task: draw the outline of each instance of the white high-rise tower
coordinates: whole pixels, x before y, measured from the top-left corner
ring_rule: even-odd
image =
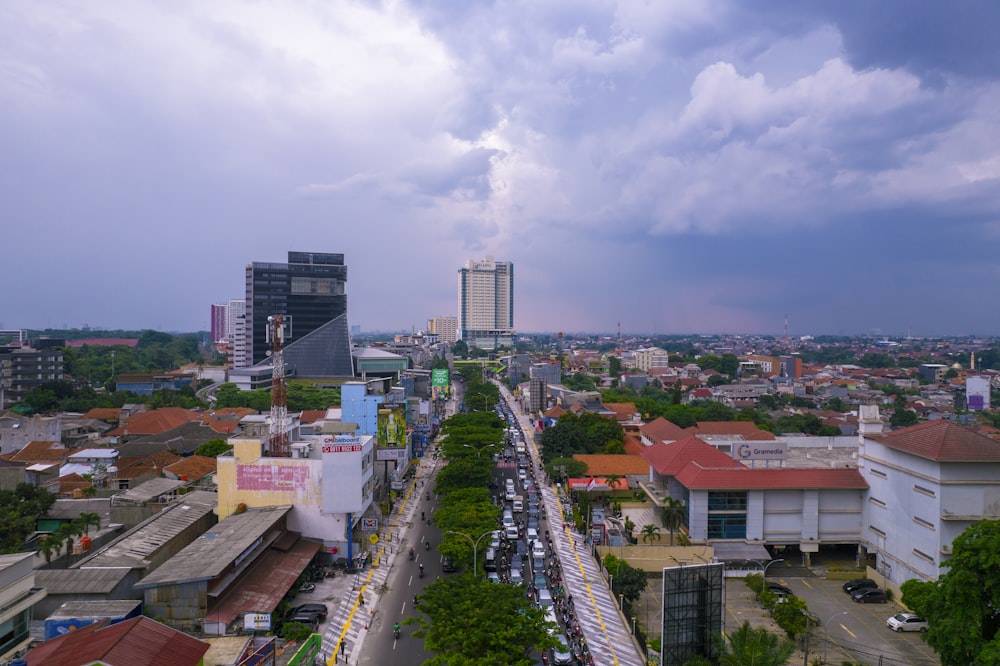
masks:
[[[470,348],[491,349],[513,346],[514,330],[513,305],[513,265],[509,262],[498,262],[489,256],[480,261],[468,260],[463,268],[459,269],[458,284],[458,320],[459,336]]]

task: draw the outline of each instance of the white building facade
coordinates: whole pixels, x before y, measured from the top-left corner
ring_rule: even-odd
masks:
[[[512,263],[495,261],[491,256],[480,261],[468,260],[465,266],[458,271],[458,335],[470,348],[493,349],[503,346],[512,346],[514,334],[514,296],[513,292],[514,276]]]

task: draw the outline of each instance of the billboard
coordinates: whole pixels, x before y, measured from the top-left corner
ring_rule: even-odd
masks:
[[[364,511],[371,492],[369,486],[373,469],[370,457],[373,450],[373,437],[369,435],[327,435],[321,440],[322,472],[322,512],[329,514]]]
[[[378,410],[377,422],[378,432],[378,447],[383,448],[396,448],[405,447],[407,442],[407,434],[405,414],[402,408],[384,408]]]
[[[450,394],[450,372],[447,368],[443,369],[431,369],[431,381],[432,399],[437,400],[444,400],[448,398]]]
[[[661,665],[666,666],[680,666],[696,655],[713,659],[719,655],[715,638],[722,634],[724,626],[724,599],[725,583],[723,562],[702,565],[682,566],[664,568],[662,593],[663,607],[661,634]]]

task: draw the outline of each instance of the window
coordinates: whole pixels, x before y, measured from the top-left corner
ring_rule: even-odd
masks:
[[[718,513],[708,515],[708,537],[719,539],[735,539],[746,538],[746,514],[732,514]]]
[[[886,503],[876,498],[873,497],[869,498],[869,503],[870,503],[881,508],[885,508],[887,507]]]
[[[932,490],[915,484],[913,488],[915,492],[917,492],[926,495],[930,497],[935,497],[936,493]]]
[[[935,529],[935,525],[928,521],[914,515],[913,521],[920,525],[929,529],[933,530]]]
[[[876,477],[884,479],[887,479],[887,474],[884,472],[880,470],[872,468],[871,470],[871,474]]]
[[[922,559],[930,563],[934,564],[934,558],[931,556],[917,549],[913,549],[913,554]]]
[[[884,531],[874,526],[870,526],[870,530],[878,536],[884,538],[885,538],[886,534]]]
[[[716,511],[736,511],[745,512],[747,508],[747,496],[746,492],[710,492],[708,498],[708,508],[709,512]]]

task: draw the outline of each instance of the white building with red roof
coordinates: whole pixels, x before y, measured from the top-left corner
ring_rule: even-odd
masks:
[[[937,420],[863,439],[857,458],[870,487],[864,507],[864,544],[875,554],[877,570],[896,585],[912,578],[936,580],[943,564],[951,557],[951,542],[977,520],[1000,520],[1000,443],[974,430],[948,421]]]

